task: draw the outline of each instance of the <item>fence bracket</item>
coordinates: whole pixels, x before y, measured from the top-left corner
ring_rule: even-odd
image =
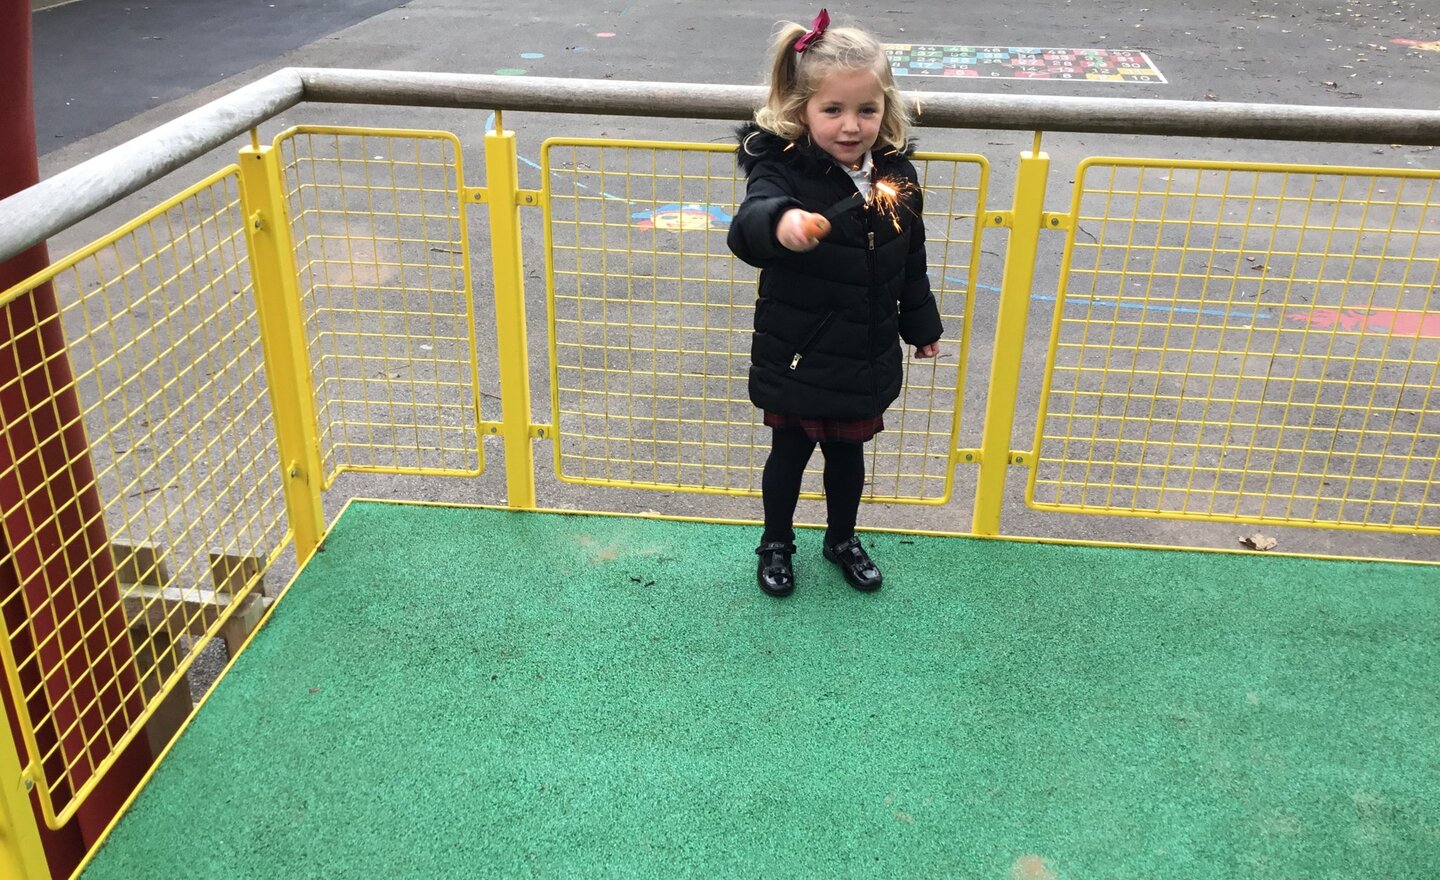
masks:
[[[553,426],[549,424],[533,424],[528,426],[527,436],[533,439],[544,439],[553,435]],[[502,434],[504,430],[504,423],[495,421],[480,421],[479,426],[480,432],[486,435],[497,436]]]
[[[515,205],[520,206],[540,206],[543,194],[543,190],[536,190],[516,189],[515,194]],[[465,202],[472,204],[490,204],[491,197],[487,187],[465,187],[463,191]]]

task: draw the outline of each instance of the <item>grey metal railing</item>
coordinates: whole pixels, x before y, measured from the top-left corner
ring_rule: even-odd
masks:
[[[301,102],[399,105],[420,107],[740,120],[748,117],[765,96],[761,86],[720,85],[315,68],[284,68],[0,202],[0,261],[7,260]],[[906,99],[920,102],[919,125],[934,127],[1381,144],[1440,145],[1440,111],[1429,111],[1135,99],[1056,97],[907,92]]]

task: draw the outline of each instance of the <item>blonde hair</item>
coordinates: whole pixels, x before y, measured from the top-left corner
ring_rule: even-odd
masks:
[[[875,74],[884,94],[884,106],[877,143],[904,150],[908,139],[909,115],[896,87],[889,62],[879,42],[865,31],[852,27],[836,27],[828,29],[802,52],[795,52],[795,43],[807,32],[807,28],[794,22],[784,22],[772,42],[773,61],[770,75],[767,103],[755,112],[755,122],[761,128],[793,142],[806,134],[805,106],[831,74],[868,69]]]

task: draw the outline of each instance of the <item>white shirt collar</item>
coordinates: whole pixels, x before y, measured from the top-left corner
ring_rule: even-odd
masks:
[[[873,168],[873,160],[871,151],[867,151],[864,155],[860,169],[851,169],[842,165],[847,174],[851,177],[862,196],[868,201],[870,197],[871,187],[871,179]]]

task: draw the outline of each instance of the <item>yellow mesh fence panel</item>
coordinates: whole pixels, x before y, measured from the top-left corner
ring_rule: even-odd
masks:
[[[542,166],[546,187],[553,410],[556,431],[556,471],[562,480],[586,484],[756,495],[770,439],[747,395],[747,375],[756,281],[756,270],[733,258],[725,242],[729,222],[744,194],[744,179],[736,174],[733,146],[555,139],[544,144]],[[975,265],[978,253],[976,217],[984,200],[988,168],[980,157],[929,156],[917,162],[925,192],[932,284],[947,327],[942,360],[908,363],[905,390],[886,415],[887,429],[869,447],[867,499],[937,503],[947,500],[952,487],[950,460],[955,443]]]
[[[256,598],[262,577],[288,540],[276,443],[246,254],[237,172],[231,166],[0,298],[0,405],[5,437],[0,453],[0,516],[3,520],[0,598],[6,628],[0,655],[47,821],[59,827],[172,689],[182,689],[193,654],[241,604]]]
[[[1440,281],[1440,191],[1435,173],[1347,168],[1096,159],[1079,168],[1039,428],[1039,458],[1026,496],[1034,506],[1048,509],[1417,532],[1440,532],[1440,316],[1432,302]]]
[[[343,470],[438,475],[477,475],[482,468],[478,374],[459,141],[449,133],[298,127],[277,136],[288,203],[326,485]]]

